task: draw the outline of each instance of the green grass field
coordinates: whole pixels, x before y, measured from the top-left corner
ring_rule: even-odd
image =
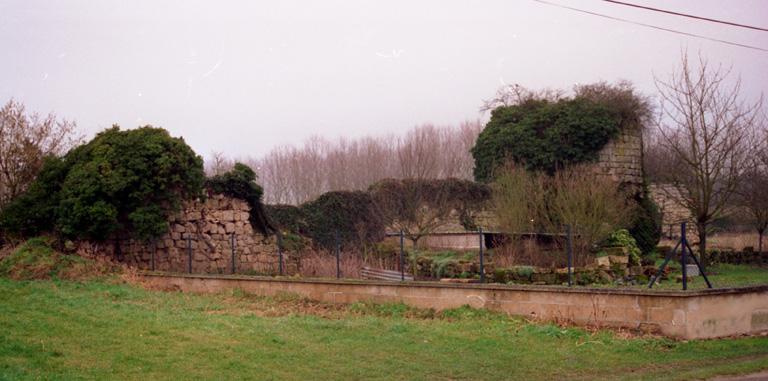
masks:
[[[680,342],[662,338],[631,338],[609,331],[588,332],[584,330],[532,323],[483,310],[464,308],[438,313],[395,305],[358,304],[342,306],[310,302],[289,295],[273,298],[258,297],[238,292],[214,295],[197,295],[147,290],[111,281],[72,282],[68,281],[16,281],[0,278],[0,379],[131,379],[154,380],[187,379],[343,380],[354,379],[409,380],[562,380],[617,380],[702,379],[718,374],[748,373],[768,368],[768,337]]]
[[[719,264],[713,266],[707,270],[708,278],[714,288],[723,288],[768,285],[768,267],[761,267],[746,265],[724,264]],[[654,285],[653,289],[674,290],[682,290],[682,284],[675,278],[682,277],[679,264],[672,265],[675,270],[669,276],[670,279],[662,281],[660,284]],[[699,276],[689,277],[688,285],[689,289],[706,289],[707,285],[703,277]],[[646,287],[644,284],[639,287]]]

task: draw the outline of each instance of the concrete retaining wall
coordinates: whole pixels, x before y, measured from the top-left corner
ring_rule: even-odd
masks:
[[[289,279],[282,278],[144,273],[144,279],[152,286],[164,289],[192,292],[216,292],[236,288],[259,295],[272,295],[283,292],[295,293],[314,300],[336,303],[350,303],[360,301],[387,302],[402,302],[412,306],[439,310],[467,305],[501,311],[510,314],[551,321],[569,322],[581,325],[605,326],[638,329],[684,339],[711,338],[768,331],[768,286],[746,288],[679,292],[594,289],[556,287],[446,284],[427,282],[378,282],[374,281]]]

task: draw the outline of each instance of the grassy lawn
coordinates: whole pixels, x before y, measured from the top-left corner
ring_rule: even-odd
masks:
[[[338,379],[429,380],[521,379],[620,380],[697,379],[719,374],[752,372],[768,368],[768,337],[681,342],[660,338],[625,338],[608,330],[591,333],[581,329],[535,324],[482,310],[462,308],[441,313],[398,305],[357,304],[341,306],[311,302],[287,295],[270,299],[236,292],[214,295],[197,295],[147,290],[115,282],[15,281],[0,278],[0,379],[135,379],[152,380],[175,379]]]
[[[720,264],[712,266],[707,271],[707,275],[714,288],[720,288],[739,287],[761,285],[768,285],[768,267],[762,267],[747,265]],[[675,279],[682,274],[678,263],[672,266],[675,270],[669,275],[669,279],[661,282],[653,287],[653,289],[663,289],[682,290],[682,284]],[[688,285],[689,289],[707,289],[706,281],[700,276],[689,277]]]

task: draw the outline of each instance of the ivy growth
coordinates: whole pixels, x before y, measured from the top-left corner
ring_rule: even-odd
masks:
[[[379,214],[369,193],[361,191],[335,191],[325,193],[313,201],[306,203],[301,206],[303,216],[306,223],[306,233],[318,246],[329,249],[335,247],[337,234],[340,244],[345,247],[359,246],[367,242],[377,242],[384,238],[385,229],[383,220]]]
[[[619,132],[619,114],[602,105],[585,99],[570,99],[553,102],[547,101],[532,101],[527,104],[503,107],[493,110],[491,119],[481,134],[472,150],[475,161],[475,179],[486,183],[492,180],[494,169],[508,160],[524,164],[528,170],[540,170],[551,173],[568,163],[576,163],[594,161],[600,149]]]
[[[502,106],[493,109],[490,121],[480,135],[471,151],[475,161],[474,179],[483,182],[492,182],[495,169],[511,160],[517,164],[523,164],[529,170],[545,171],[550,174],[565,165],[595,161],[601,149],[623,129],[639,128],[645,123],[649,113],[649,107],[646,99],[636,94],[629,83],[621,82],[615,85],[600,83],[575,87],[573,97],[563,97],[525,91],[515,100],[502,102]]]

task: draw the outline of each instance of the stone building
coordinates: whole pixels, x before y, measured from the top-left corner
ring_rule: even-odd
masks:
[[[277,273],[280,265],[276,238],[273,234],[268,236],[254,229],[249,221],[250,207],[245,201],[221,195],[214,195],[203,201],[198,200],[185,203],[181,211],[169,219],[169,232],[151,242],[147,243],[132,239],[126,239],[99,244],[86,242],[80,243],[78,249],[80,254],[86,256],[109,255],[142,269],[177,272],[210,273],[237,273],[266,274]],[[283,261],[287,274],[295,267],[289,257],[284,254]]]

